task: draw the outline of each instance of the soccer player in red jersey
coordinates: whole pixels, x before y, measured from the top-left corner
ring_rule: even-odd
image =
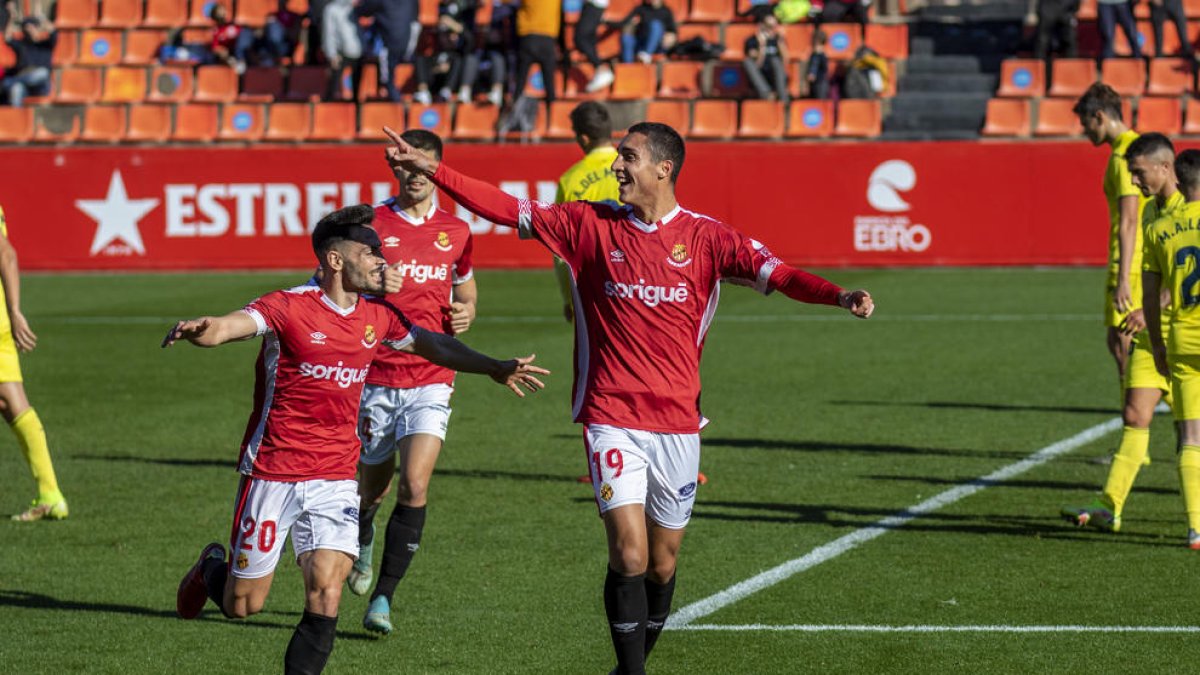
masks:
[[[381,241],[373,228],[374,208],[364,205],[341,209],[323,218],[312,232],[313,248],[322,267],[321,284],[272,292],[227,315],[177,322],[163,341],[164,348],[181,339],[206,348],[263,335],[257,369],[254,406],[240,452],[239,470],[243,475],[237,496],[228,563],[223,545],[209,544],[178,586],[177,612],[184,619],[196,618],[210,597],[229,618],[242,618],[261,611],[289,530],[306,591],[305,611],[285,654],[286,673],[319,673],[323,668],[333,647],[341,589],[358,551],[358,498],[355,477],[359,450],[355,419],[370,364],[381,347],[412,352],[450,369],[486,374],[523,397],[522,386],[534,392],[542,386],[534,374],[547,372],[531,364],[533,356],[502,362],[475,352],[448,335],[420,328],[384,300],[360,297],[360,293],[383,294],[386,264],[380,252]]]
[[[427,491],[446,433],[455,373],[412,354],[388,350],[377,355],[368,374],[359,414],[359,431],[363,447],[359,468],[360,522],[359,540],[361,551],[347,578],[352,593],[365,595],[372,583],[372,553],[375,534],[374,518],[400,465],[395,506],[386,526],[380,574],[362,623],[370,631],[386,634],[392,632],[390,609],[396,586],[407,570],[420,543],[426,518]],[[471,261],[473,241],[468,224],[434,205],[435,185],[424,175],[397,168],[398,195],[375,207],[374,226],[383,243],[381,251],[393,271],[402,278],[401,290],[385,297],[417,325],[437,327],[454,336],[467,330],[474,318],[477,294]],[[439,160],[442,156],[442,141],[435,133],[416,128],[401,135],[415,149]]]
[[[873,300],[865,290],[844,290],[828,281],[783,263],[759,242],[714,219],[681,208],[675,200],[675,184],[684,160],[684,141],[671,127],[653,122],[631,126],[613,163],[624,207],[586,201],[552,205],[509,196],[492,185],[461,175],[445,164],[415,150],[389,128],[385,130],[397,146],[388,150],[391,164],[426,174],[458,203],[495,223],[517,227],[522,238],[535,238],[569,264],[576,317],[576,354],[573,414],[582,425],[594,490],[608,538],[608,569],[603,596],[620,673],[641,673],[669,614],[678,553],[695,498],[699,458],[699,363],[706,333],[715,313],[721,280],[750,286],[765,294],[776,290],[799,301],[841,306],[862,319],[873,313]]]

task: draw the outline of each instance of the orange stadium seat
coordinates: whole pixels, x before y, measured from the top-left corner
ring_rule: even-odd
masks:
[[[547,126],[544,132],[544,138],[559,140],[569,140],[574,139],[574,133],[570,119],[570,113],[578,103],[571,101],[562,101],[556,100],[550,106]]]
[[[691,100],[701,98],[701,77],[704,63],[692,61],[667,61],[662,64],[661,82],[657,94],[658,98],[675,98]]]
[[[782,137],[785,126],[784,104],[778,101],[756,100],[746,100],[741,103],[740,112],[740,121],[736,135],[741,138],[767,138],[776,139]]]
[[[1184,0],[1183,4],[1185,11],[1185,16],[1190,19],[1200,18],[1200,0]]]
[[[351,67],[344,68],[341,87],[339,93],[343,99],[353,99],[359,101],[365,101],[378,96],[378,78],[379,74],[378,65],[373,63],[365,63],[363,67],[358,93],[350,92],[352,86]],[[400,64],[407,66],[411,72],[412,64]]]
[[[882,122],[881,103],[877,100],[862,100],[846,99],[838,102],[837,118],[834,130],[834,136],[874,138],[880,135]]]
[[[689,0],[664,0],[664,5],[671,9],[672,13],[676,20],[677,24],[682,23],[689,12]]]
[[[1190,96],[1187,100],[1187,104],[1182,133],[1186,135],[1200,135],[1200,99]]]
[[[58,91],[55,97],[56,102],[86,104],[98,101],[102,91],[102,70],[97,68],[73,67],[67,67],[62,69],[59,76]]]
[[[172,124],[172,106],[151,103],[149,104],[134,104],[129,107],[128,120],[128,126],[125,136],[125,140],[131,142],[165,142],[170,136]]]
[[[499,110],[496,106],[488,104],[469,103],[456,106],[453,130],[454,139],[487,141],[496,139]]]
[[[308,103],[274,103],[268,107],[268,125],[264,136],[265,140],[283,142],[299,142],[309,139],[312,128],[312,106]]]
[[[739,61],[745,57],[744,49],[746,40],[757,32],[757,26],[753,24],[728,24],[724,30],[724,43],[725,49],[721,56],[722,59]]]
[[[186,24],[188,20],[188,0],[146,0],[144,13],[141,25],[150,28],[177,28]]]
[[[126,131],[126,107],[121,105],[113,106],[89,106],[84,110],[83,127],[79,140],[88,142],[107,143],[116,143],[124,138]]]
[[[77,63],[84,65],[111,65],[116,64],[120,61],[122,54],[122,31],[114,29],[87,29],[82,32],[80,41],[81,45]]]
[[[411,64],[398,64],[396,68],[392,73],[394,82],[398,91],[402,93],[407,93],[411,94],[416,88],[416,82],[414,66]],[[366,71],[364,68],[364,86],[365,88]]]
[[[1096,63],[1090,59],[1069,59],[1063,58],[1053,60],[1051,68],[1051,82],[1048,94],[1052,97],[1060,97],[1077,98],[1085,92],[1097,79]]]
[[[209,142],[214,140],[218,134],[219,124],[217,105],[212,103],[185,103],[177,106],[175,110],[175,122],[171,140],[189,142]]]
[[[831,61],[846,60],[852,59],[855,53],[862,43],[861,27],[857,24],[825,24],[823,29],[827,36],[826,52],[828,57]]]
[[[234,22],[242,26],[249,26],[255,28],[261,28],[266,22],[267,16],[277,10],[278,0],[238,0],[236,6],[236,12],[234,16]]]
[[[833,133],[834,117],[834,109],[832,100],[796,100],[789,104],[788,126],[785,131],[785,136],[792,138],[823,138],[828,137]]]
[[[57,0],[55,7],[55,26],[60,29],[89,28],[97,25],[99,18],[99,7],[100,3],[96,0]]]
[[[883,57],[889,59],[908,59],[908,24],[897,24],[891,25],[871,23],[866,26],[864,38],[864,43],[876,51]]]
[[[23,143],[32,139],[34,131],[34,110],[28,107],[14,108],[6,106],[0,106],[0,142],[11,143]]]
[[[98,25],[102,27],[127,28],[137,27],[142,21],[143,9],[142,0],[103,0]]]
[[[652,101],[646,106],[645,121],[666,124],[682,134],[690,128],[690,115],[688,101]]]
[[[243,73],[241,90],[238,96],[238,101],[249,102],[271,102],[283,97],[284,89],[284,81],[282,71],[275,67],[250,67]]]
[[[220,128],[218,134],[219,140],[238,141],[257,141],[263,137],[265,129],[264,105],[256,103],[237,103],[222,105]]]
[[[102,101],[106,102],[117,103],[139,102],[145,100],[147,95],[147,71],[144,67],[132,66],[118,66],[105,69]]]
[[[1098,16],[1097,0],[1082,0],[1076,15],[1077,21],[1096,20]]]
[[[1001,65],[1000,80],[997,95],[1003,97],[1039,97],[1045,95],[1045,66],[1043,60],[1033,59],[1005,59]]]
[[[713,65],[712,76],[712,87],[711,96],[718,98],[744,98],[750,95],[752,91],[745,73],[743,65],[740,61],[721,61]]]
[[[1146,94],[1150,96],[1180,96],[1193,89],[1195,74],[1192,64],[1187,59],[1169,58],[1158,58],[1150,60],[1148,83]]]
[[[1034,136],[1074,136],[1083,133],[1078,117],[1073,111],[1075,100],[1062,98],[1058,99],[1048,98],[1040,101],[1038,107],[1037,121],[1034,130]]]
[[[1182,105],[1179,97],[1142,97],[1139,102],[1137,120],[1135,127],[1138,132],[1142,133],[1154,131],[1171,136],[1178,135],[1182,129]]]
[[[154,63],[160,49],[167,39],[167,31],[160,29],[136,29],[126,32],[124,53],[121,60],[121,64],[134,65],[148,65]]]
[[[606,28],[602,25],[598,32],[597,51],[598,56],[603,60],[609,60],[619,58],[621,51],[621,30],[612,27]]]
[[[288,79],[285,98],[291,100],[307,100],[315,102],[321,100],[328,91],[330,72],[325,66],[299,66],[291,68]]]
[[[610,0],[606,8],[602,17],[602,21],[609,23],[616,23],[624,20],[628,14],[640,4],[642,0]],[[676,15],[676,20],[680,21],[683,17]]]
[[[233,102],[238,96],[238,74],[234,68],[222,65],[207,65],[197,67],[195,71],[195,91],[193,99],[199,102]]]
[[[654,97],[657,86],[657,64],[631,63],[620,63],[613,66],[615,78],[610,95],[613,100],[630,100],[649,99]]]
[[[79,31],[63,30],[58,31],[58,38],[52,54],[52,64],[55,66],[66,66],[73,65],[78,61],[79,55]]]
[[[733,101],[707,100],[701,100],[694,103],[692,124],[687,135],[692,138],[709,139],[730,139],[737,133],[737,103]]]
[[[988,103],[985,124],[981,132],[983,136],[1022,137],[1029,137],[1031,130],[1031,104],[1028,99],[1012,98],[992,98]]]
[[[387,138],[382,130],[385,125],[396,130],[400,130],[406,127],[406,112],[403,104],[386,101],[364,102],[360,107],[360,122],[356,136],[360,139],[382,140]]]
[[[194,88],[194,72],[191,66],[157,66],[151,69],[149,87],[148,100],[153,101],[183,102],[191,99]]]
[[[8,44],[0,40],[0,68],[4,68],[6,69],[14,65],[16,61],[16,54]]]
[[[419,15],[418,20],[424,27],[430,27],[436,24],[438,19],[438,0],[420,0],[419,5]]]
[[[443,137],[450,136],[450,116],[447,104],[443,103],[436,103],[429,105],[413,104],[408,111],[408,121],[407,128],[418,128],[425,129]]]
[[[546,105],[538,105],[534,123],[531,130],[527,132],[516,130],[511,130],[503,135],[503,139],[507,141],[512,141],[525,143],[542,139],[548,124],[546,109]]]
[[[1110,58],[1104,60],[1101,69],[1101,81],[1113,88],[1120,96],[1140,96],[1146,89],[1146,69],[1145,62],[1140,59],[1126,59]]]
[[[729,22],[734,20],[734,3],[729,0],[692,0],[690,11],[687,18],[688,22],[715,23]],[[677,20],[683,17],[676,16]]]
[[[35,127],[33,140],[37,142],[62,143],[71,143],[79,137],[81,123],[79,114],[59,115],[50,113],[55,112],[52,108],[41,108],[35,118]]]
[[[313,123],[310,138],[314,140],[327,141],[348,141],[353,139],[356,131],[356,106],[352,103],[326,102],[313,104]]]
[[[208,16],[212,6],[219,3],[224,6],[232,19],[233,4],[232,0],[191,0],[191,9],[188,18],[188,26],[211,26],[213,22]]]
[[[786,42],[789,59],[808,59],[812,52],[812,45],[815,28],[812,23],[797,23],[783,26],[782,30]]]
[[[565,76],[563,98],[574,100],[600,100],[608,97],[611,85],[595,92],[587,92],[586,88],[594,73],[594,68],[588,63],[580,63],[572,66]]]

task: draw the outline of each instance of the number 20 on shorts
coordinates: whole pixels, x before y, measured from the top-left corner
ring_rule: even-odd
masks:
[[[250,551],[255,550],[255,532],[257,528],[257,549],[262,552],[269,552],[273,547],[276,540],[276,522],[271,520],[264,521],[259,525],[252,517],[245,517],[242,522],[241,532],[242,532],[240,549]]]

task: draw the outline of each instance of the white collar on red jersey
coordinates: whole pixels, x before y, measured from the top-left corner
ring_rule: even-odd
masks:
[[[437,210],[437,204],[432,201],[428,212],[423,217],[414,217],[410,215],[405,211],[399,207],[397,198],[392,198],[390,205],[393,212],[411,224],[416,225],[421,225],[427,222],[433,217]]]
[[[639,219],[630,207],[628,220],[637,228],[647,233],[656,232],[659,226],[669,224],[682,210],[678,203],[675,207],[656,223],[648,224]]]
[[[353,313],[356,309],[358,300],[356,299],[355,303],[348,308],[341,307],[336,303],[323,291],[321,291],[321,301],[341,316],[347,316]]]

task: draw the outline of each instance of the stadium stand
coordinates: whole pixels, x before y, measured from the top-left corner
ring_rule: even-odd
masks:
[[[265,131],[265,119],[264,108],[262,104],[235,103],[222,106],[220,128],[218,134],[218,139],[228,141],[237,141],[250,142],[262,139]]]
[[[128,124],[124,140],[128,142],[153,143],[161,143],[167,141],[170,137],[172,129],[172,118],[173,108],[168,105],[149,103],[145,104],[134,104],[129,107]]]
[[[686,130],[691,128],[689,104],[682,101],[653,101],[647,105],[644,117],[646,121],[656,122],[666,124],[678,130]]]
[[[269,107],[268,123],[264,136],[264,140],[283,142],[302,142],[308,140],[311,134],[313,122],[312,115],[312,106],[307,103],[275,103]]]
[[[1178,135],[1182,129],[1182,103],[1179,97],[1145,97],[1139,100],[1135,128],[1139,132],[1155,131],[1169,135]]]
[[[783,136],[785,125],[785,109],[783,103],[777,101],[757,100],[749,100],[741,102],[739,124],[737,130],[737,137],[742,138],[777,139]]]
[[[100,3],[95,0],[58,0],[55,5],[55,11],[54,22],[56,27],[60,29],[70,29],[87,28],[97,25],[99,18],[99,9]]]
[[[34,130],[34,110],[29,107],[14,108],[8,107],[0,107],[0,141],[11,143],[18,143],[27,142],[32,139]]]
[[[120,66],[105,69],[102,100],[107,103],[126,103],[139,102],[145,100],[147,93],[147,74],[144,68],[133,66]]]
[[[1011,58],[1002,62],[1000,74],[1000,83],[997,95],[1003,97],[1040,97],[1044,95],[1046,90],[1045,73],[1045,65],[1043,61],[1035,59],[1029,59]]]
[[[1034,130],[1035,136],[1069,136],[1082,134],[1082,129],[1079,120],[1072,110],[1075,102],[1073,99],[1053,98],[1047,98],[1041,100],[1038,106],[1036,124]]]
[[[127,116],[126,107],[122,105],[95,105],[89,107],[84,111],[82,131],[79,140],[94,143],[117,143],[125,137],[126,132]]]
[[[1076,98],[1083,94],[1097,79],[1097,72],[1095,61],[1088,59],[1064,59],[1054,59],[1051,66],[1049,96]]]
[[[1031,132],[1031,100],[1022,98],[993,98],[988,103],[985,125],[981,133],[985,136],[998,137],[1028,137]]]
[[[737,132],[738,126],[738,104],[734,101],[708,100],[695,101],[692,112],[692,123],[687,135],[692,138],[725,140],[733,138]]]
[[[175,121],[171,137],[172,141],[202,143],[211,142],[217,137],[219,124],[218,113],[218,105],[211,103],[188,103],[175,106]]]
[[[188,0],[146,0],[144,13],[141,25],[148,28],[177,28],[186,24],[188,20]]]
[[[834,129],[835,136],[869,138],[879,136],[881,132],[882,119],[881,104],[876,100],[842,100],[838,106],[837,119]]]
[[[488,104],[471,103],[457,105],[454,116],[453,138],[461,140],[489,141],[495,139],[499,115],[499,110],[496,106]]]
[[[1191,62],[1185,59],[1173,58],[1157,58],[1150,61],[1146,94],[1150,96],[1181,96],[1195,88],[1195,70]]]
[[[784,136],[790,138],[826,138],[832,135],[833,129],[834,113],[833,102],[825,99],[815,101],[794,101],[789,104],[788,122]]]
[[[356,112],[356,106],[352,103],[320,102],[313,104],[313,118],[310,138],[314,140],[329,141],[351,141],[357,133]]]
[[[238,74],[234,68],[222,65],[208,65],[195,68],[195,88],[193,100],[200,102],[216,102],[227,103],[236,100],[238,93]]]
[[[572,101],[556,101],[551,104],[547,124],[543,136],[544,138],[558,140],[574,140],[574,134],[569,115],[578,102]]]
[[[142,23],[143,7],[143,0],[103,0],[100,6],[100,13],[99,20],[97,25],[103,28],[115,28],[126,29],[136,27]]]
[[[1110,86],[1119,94],[1124,97],[1139,96],[1145,92],[1146,86],[1146,63],[1140,59],[1123,59],[1111,58],[1103,61],[1101,69],[1101,81]]]

